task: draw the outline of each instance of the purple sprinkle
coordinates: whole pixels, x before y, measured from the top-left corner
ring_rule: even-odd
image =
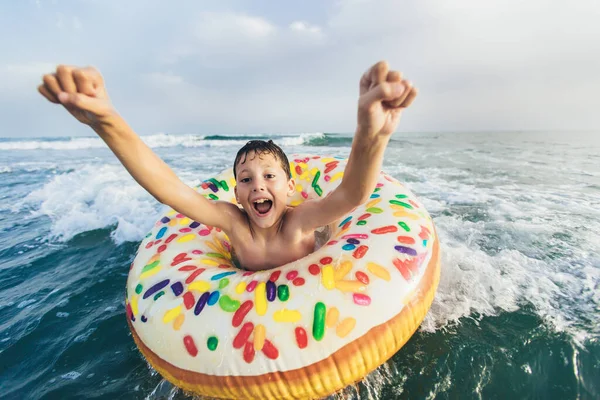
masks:
[[[188,226],[193,229],[194,229],[198,227],[199,225],[200,227],[200,223],[199,223],[195,221],[193,222]]]
[[[394,248],[401,253],[407,254],[412,256],[416,256],[417,255],[417,251],[411,248],[403,246],[398,245],[394,247]]]
[[[195,315],[199,315],[205,306],[208,300],[209,296],[209,292],[204,292],[200,297],[195,307],[194,312]]]
[[[276,294],[276,287],[275,283],[269,280],[266,284],[266,290],[267,300],[271,302],[275,300]]]
[[[351,244],[355,244],[355,245],[360,243],[360,241],[359,240],[354,238],[349,238],[351,239],[347,239],[347,243]]]
[[[143,315],[141,316],[141,320],[143,323],[147,322],[147,318]]]
[[[170,218],[169,218],[165,216],[166,217],[164,217],[160,220],[161,222],[166,224],[166,223],[170,222]]]
[[[209,187],[214,193],[218,192],[218,188],[211,182],[207,182]]]
[[[179,296],[183,291],[184,290],[183,286],[181,282],[177,282],[173,284],[172,283],[171,288],[175,296]]]
[[[151,287],[144,293],[143,298],[144,300],[168,285],[170,281],[169,278],[158,283]]]

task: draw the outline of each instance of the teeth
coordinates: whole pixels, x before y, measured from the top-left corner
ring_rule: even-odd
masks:
[[[253,202],[256,203],[264,203],[266,201],[270,201],[267,199],[260,199]]]

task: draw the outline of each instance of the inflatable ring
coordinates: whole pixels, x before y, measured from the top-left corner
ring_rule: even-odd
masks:
[[[390,176],[382,173],[370,200],[336,223],[328,242],[315,252],[299,260],[274,269],[254,272],[237,269],[232,265],[229,239],[220,229],[205,226],[171,210],[162,217],[142,242],[129,272],[126,300],[127,319],[136,344],[149,363],[166,379],[187,391],[209,397],[239,399],[319,398],[335,392],[361,379],[395,354],[420,325],[431,304],[439,279],[439,244],[431,218],[413,194]],[[295,206],[305,200],[325,195],[339,185],[345,166],[345,160],[315,156],[292,156],[291,169],[298,188],[290,204]],[[204,182],[196,188],[208,198],[235,202],[233,187],[235,183],[231,169]]]

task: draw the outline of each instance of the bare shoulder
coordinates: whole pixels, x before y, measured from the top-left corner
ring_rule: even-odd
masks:
[[[236,205],[232,203],[225,201],[215,201],[214,204],[218,208],[219,212],[224,214],[227,220],[223,226],[228,232],[233,230],[245,221],[245,212]]]

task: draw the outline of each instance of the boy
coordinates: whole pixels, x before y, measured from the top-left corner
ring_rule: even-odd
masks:
[[[295,191],[295,182],[291,178],[287,158],[280,148],[271,142],[253,141],[242,148],[236,157],[234,165],[236,199],[243,209],[229,202],[208,200],[182,182],[166,164],[146,146],[113,107],[107,95],[102,77],[96,69],[59,66],[54,74],[45,75],[38,91],[51,102],[61,104],[79,121],[90,126],[106,143],[137,182],[159,201],[198,222],[220,228],[228,235],[239,261],[244,268],[251,270],[270,269],[299,259],[313,252],[315,245],[314,229],[334,222],[367,200],[374,189],[381,167],[384,152],[391,135],[397,127],[403,109],[409,106],[417,95],[416,89],[396,71],[390,71],[387,62],[378,62],[361,77],[357,128],[342,182],[328,196],[305,202],[295,208],[287,207],[287,200]]]

